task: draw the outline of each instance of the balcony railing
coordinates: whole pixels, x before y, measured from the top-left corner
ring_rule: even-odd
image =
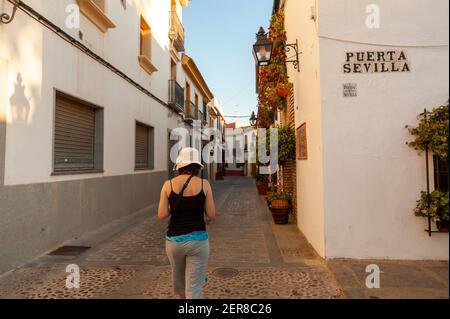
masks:
[[[178,111],[183,112],[184,110],[184,89],[178,84],[176,80],[169,80],[169,97],[168,102],[169,106],[173,107],[174,108]]]
[[[184,40],[184,28],[176,12],[177,11],[170,11],[170,19],[169,38],[173,41],[173,45],[175,49],[179,52],[183,52],[185,51]]]

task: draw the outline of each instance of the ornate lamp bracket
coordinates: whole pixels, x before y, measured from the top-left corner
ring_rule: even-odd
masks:
[[[6,13],[2,13],[0,16],[0,22],[3,24],[8,24],[12,22],[14,18],[19,5],[20,5],[21,0],[13,0],[8,2],[11,2],[13,5],[13,10],[11,15],[10,15]]]
[[[298,45],[298,38],[295,43],[291,44],[285,44],[285,52],[288,53],[292,51],[290,50],[293,50],[295,54],[291,57],[286,60],[286,63],[293,63],[294,69],[298,70],[298,72],[300,72],[299,61],[299,55],[303,53],[301,52],[299,52]]]

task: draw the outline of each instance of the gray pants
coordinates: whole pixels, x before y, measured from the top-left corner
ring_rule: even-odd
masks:
[[[187,299],[203,299],[203,288],[206,282],[209,254],[209,240],[203,241],[190,241],[178,243],[174,242],[166,241],[166,252],[172,268],[173,283],[174,293],[178,295],[185,294]]]

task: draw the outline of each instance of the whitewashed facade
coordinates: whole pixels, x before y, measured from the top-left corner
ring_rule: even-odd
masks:
[[[421,191],[426,189],[425,158],[404,144],[412,138],[404,125],[416,125],[416,116],[424,110],[441,105],[448,100],[449,55],[448,46],[448,1],[404,0],[381,1],[359,0],[289,0],[275,2],[275,6],[285,4],[288,44],[299,40],[300,60],[300,73],[288,63],[290,80],[294,83],[296,128],[306,124],[307,159],[297,160],[298,225],[309,241],[321,256],[328,258],[367,258],[448,260],[449,248],[448,233],[434,233],[430,238],[424,230],[427,226],[426,219],[413,216],[412,211]]]
[[[182,23],[182,12],[189,0],[136,0],[132,1],[100,0],[28,0],[22,2],[11,23],[0,24],[0,220],[0,250],[0,274],[31,258],[56,248],[64,242],[121,217],[144,211],[152,212],[159,198],[160,187],[173,167],[169,161],[169,131],[180,126],[191,128],[183,108],[198,96],[199,111],[212,98],[204,95],[210,88],[199,88],[183,64],[184,29]],[[64,124],[57,124],[62,113],[56,112],[58,96],[63,94],[84,105],[95,107],[95,169],[88,171],[57,171],[58,159],[57,149],[62,147],[56,134],[70,122],[69,117]],[[0,13],[11,13],[13,9],[10,1],[0,0]],[[179,99],[174,101],[174,93],[169,91],[171,79],[179,84]],[[138,125],[148,133],[138,146]],[[190,101],[186,101],[186,81],[191,81]],[[138,156],[149,164],[138,168]],[[72,161],[69,155],[67,163]]]

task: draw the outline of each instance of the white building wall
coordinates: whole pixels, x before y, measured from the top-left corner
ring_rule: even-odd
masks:
[[[411,213],[420,192],[426,189],[425,159],[404,143],[412,138],[404,126],[417,124],[416,116],[425,109],[440,105],[448,99],[448,8],[448,0],[410,0],[378,1],[381,17],[380,29],[368,29],[365,24],[366,16],[366,6],[374,2],[370,0],[319,0],[319,10],[321,75],[321,93],[323,136],[325,226],[326,232],[326,257],[418,259],[448,259],[449,249],[448,234],[434,234],[430,238],[424,230],[427,226],[426,219],[416,217]],[[344,74],[342,68],[346,51],[407,50],[412,72],[406,73]],[[343,98],[343,83],[357,83],[358,97]],[[308,143],[315,143],[309,136]]]
[[[306,122],[307,126],[308,152],[308,160],[297,161],[297,197],[298,209],[297,214],[298,226],[315,249],[321,256],[325,257],[325,244],[323,182],[323,158],[322,135],[322,109],[320,95],[321,91],[320,82],[320,75],[321,69],[320,64],[319,41],[314,22],[310,20],[311,10],[316,1],[312,0],[299,1],[295,0],[287,0],[285,9],[288,43],[295,43],[297,38],[302,52],[300,63],[301,73],[293,69],[292,64],[288,64],[290,81],[294,83],[296,128]]]
[[[167,128],[177,122],[167,109],[104,67],[45,28],[19,10],[12,24],[0,26],[0,57],[8,61],[7,122],[5,185],[27,184],[127,174],[134,173],[134,127],[136,119],[155,128],[155,149],[166,149]],[[169,41],[168,37],[170,1],[127,1],[127,10],[123,9],[120,1],[107,1],[107,15],[117,26],[104,34],[82,15],[80,30],[83,34],[83,43],[162,100],[167,102],[168,92],[168,81],[170,72]],[[52,177],[53,114],[55,89],[59,90],[104,107],[104,174],[65,176]],[[28,4],[77,39],[79,30],[65,27],[66,6],[76,2],[67,0],[28,0]],[[152,61],[159,70],[150,76],[139,65],[137,57],[139,53],[139,19],[142,12],[153,31]],[[167,165],[166,152],[155,152],[155,170],[165,170]],[[180,62],[178,75],[182,78],[183,73]],[[4,7],[9,10],[11,6],[2,0]]]

